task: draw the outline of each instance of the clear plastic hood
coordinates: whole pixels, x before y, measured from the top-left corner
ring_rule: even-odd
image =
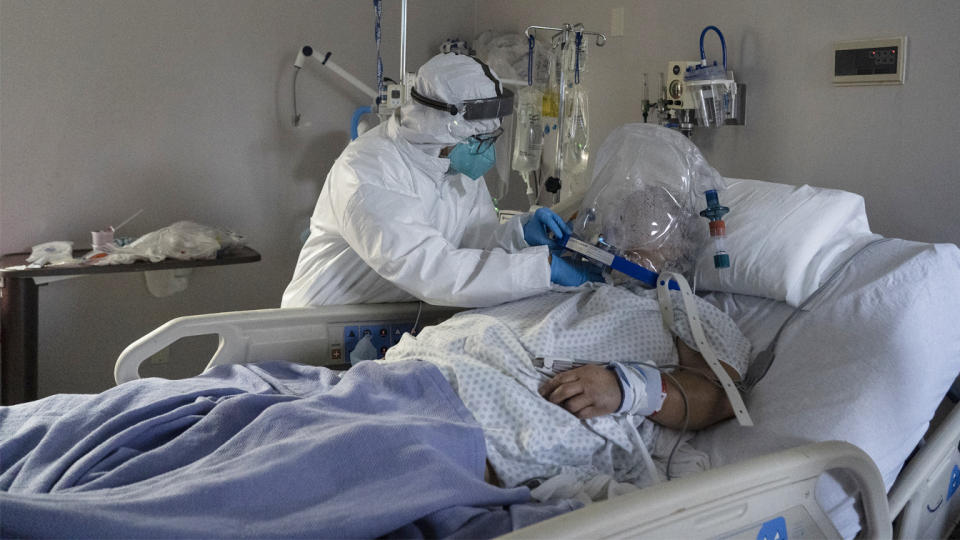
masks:
[[[597,152],[592,181],[574,223],[574,233],[589,243],[602,245],[622,256],[655,272],[674,271],[692,278],[696,261],[708,238],[708,226],[697,213],[706,206],[703,194],[708,190],[722,191],[726,187],[722,176],[706,161],[697,147],[679,132],[658,125],[638,123],[621,126],[609,135]]]

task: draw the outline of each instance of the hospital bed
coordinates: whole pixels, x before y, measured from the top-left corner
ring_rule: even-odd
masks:
[[[776,357],[765,376],[745,398],[756,426],[743,428],[731,420],[698,433],[692,444],[710,456],[713,469],[591,505],[519,530],[508,536],[520,538],[705,537],[763,538],[814,537],[945,538],[960,519],[960,411],[946,395],[960,370],[960,332],[955,328],[960,309],[960,251],[957,247],[878,238],[861,223],[862,199],[839,196],[831,190],[784,188],[778,184],[732,181],[730,201],[782,207],[783,189],[803,199],[794,212],[779,210],[778,225],[792,229],[791,219],[807,222],[803,208],[823,214],[819,225],[809,226],[808,237],[818,235],[817,226],[833,231],[811,246],[794,243],[795,251],[810,254],[803,267],[819,272],[814,294],[797,293],[795,286],[811,276],[798,274],[793,284],[771,283],[763,294],[746,294],[764,279],[763,271],[787,273],[779,268],[765,268],[744,283],[701,280],[717,291],[704,296],[732,316],[759,353],[773,343]],[[176,318],[130,345],[118,360],[115,373],[118,383],[138,377],[138,365],[179,338],[216,334],[221,342],[209,365],[281,360],[321,365],[337,364],[346,328],[435,323],[459,310],[411,303],[300,309],[261,310]],[[748,235],[731,238],[731,254],[743,242],[756,241]],[[765,216],[742,211],[743,226]],[[751,264],[764,257],[744,252],[740,258]],[[776,236],[775,227],[759,224],[768,237]],[[849,217],[830,217],[842,207],[847,208]],[[799,298],[810,298],[798,312]],[[785,255],[787,266],[798,261]]]
[[[750,340],[756,353],[770,349],[777,354],[765,375],[744,398],[755,425],[743,428],[731,420],[698,433],[691,445],[710,456],[712,470],[660,484],[571,511],[512,532],[513,537],[787,538],[814,537],[945,538],[960,517],[960,411],[946,395],[960,370],[960,251],[958,247],[880,238],[867,228],[861,197],[829,190],[733,179],[725,199],[736,211],[727,219],[733,264],[730,275],[697,275],[705,299],[729,313]],[[140,364],[172,343],[191,336],[217,335],[220,343],[208,366],[279,361],[349,368],[348,342],[365,329],[391,342],[394,330],[412,331],[455,315],[458,309],[409,303],[250,311],[183,317],[169,322],[131,344],[118,358],[115,373],[118,384],[138,378]],[[785,253],[781,233],[792,238]]]

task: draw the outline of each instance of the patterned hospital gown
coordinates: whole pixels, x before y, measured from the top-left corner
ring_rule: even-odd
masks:
[[[610,362],[645,362],[663,366],[676,363],[678,358],[672,334],[665,329],[655,291],[602,285],[591,289],[550,293],[494,307],[463,312],[437,326],[425,328],[417,337],[407,335],[387,353],[384,363],[414,359],[431,362],[437,366],[484,429],[489,460],[505,486],[534,485],[551,478],[562,478],[579,486],[574,491],[594,499],[606,498],[622,482],[640,487],[657,481],[648,450],[655,447],[661,428],[643,418],[620,415],[608,415],[583,421],[538,395],[538,388],[549,379],[534,368],[531,360],[539,355]],[[718,357],[743,375],[747,366],[751,346],[730,318],[710,304],[697,299],[704,330]],[[690,345],[694,345],[679,292],[672,292],[674,308],[673,332]]]

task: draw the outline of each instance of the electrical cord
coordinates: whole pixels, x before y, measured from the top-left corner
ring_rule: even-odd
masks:
[[[418,301],[418,309],[416,317],[412,328],[411,333],[415,335],[418,331],[417,328],[420,321],[423,303],[422,301]]]
[[[676,369],[689,371],[700,376],[723,391],[723,386],[719,382],[700,370],[678,364],[669,364],[659,365],[643,362],[634,362],[637,364],[656,369],[671,380],[680,392],[684,408],[684,421],[678,437],[673,446],[667,460],[666,470],[667,482],[673,478],[670,473],[673,459],[681,441],[688,430],[690,417],[689,412],[689,402],[685,391],[679,382],[668,369]]]
[[[827,279],[795,309],[779,328],[768,346],[754,357],[742,381],[737,387],[743,392],[749,392],[766,375],[775,359],[776,348],[782,333],[793,320],[804,311],[806,307],[823,294],[827,290],[833,286],[836,279],[851,263],[855,259],[874,245],[887,242],[891,238],[879,238],[868,243],[861,247],[845,261],[835,269]]]
[[[689,405],[686,393],[675,377],[671,374],[661,369],[660,372],[674,382],[681,395],[684,408],[684,420],[683,425],[667,459],[666,471],[666,477],[667,481],[672,481],[671,470],[672,462],[679,445],[687,431],[689,423]]]

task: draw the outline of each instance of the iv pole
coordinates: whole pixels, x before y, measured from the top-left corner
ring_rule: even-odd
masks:
[[[565,91],[566,84],[565,77],[566,68],[564,54],[570,39],[570,34],[591,35],[596,36],[596,44],[599,48],[605,45],[606,37],[603,33],[584,30],[582,23],[571,25],[565,22],[561,28],[542,26],[528,26],[524,32],[527,37],[531,37],[531,29],[534,35],[538,29],[557,32],[552,36],[551,41],[553,48],[560,48],[559,98],[558,109],[558,133],[556,151],[555,177],[548,178],[547,182],[555,181],[556,190],[547,189],[554,192],[554,203],[559,202],[560,187],[560,177],[562,176],[564,141]]]
[[[322,66],[328,68],[362,93],[372,99],[374,107],[370,108],[371,112],[375,110],[379,111],[384,95],[381,88],[374,89],[365,84],[346,70],[331,60],[332,50],[315,56],[315,49],[309,45],[305,45],[300,49],[294,63],[295,72],[293,86],[293,105],[294,109],[293,124],[294,128],[299,125],[300,117],[296,104],[296,76],[303,67],[307,59],[313,59]],[[408,0],[401,0],[401,7],[400,83],[405,90],[406,83],[407,15]],[[406,100],[406,90],[401,92],[401,106]],[[354,120],[358,118],[356,112]]]

